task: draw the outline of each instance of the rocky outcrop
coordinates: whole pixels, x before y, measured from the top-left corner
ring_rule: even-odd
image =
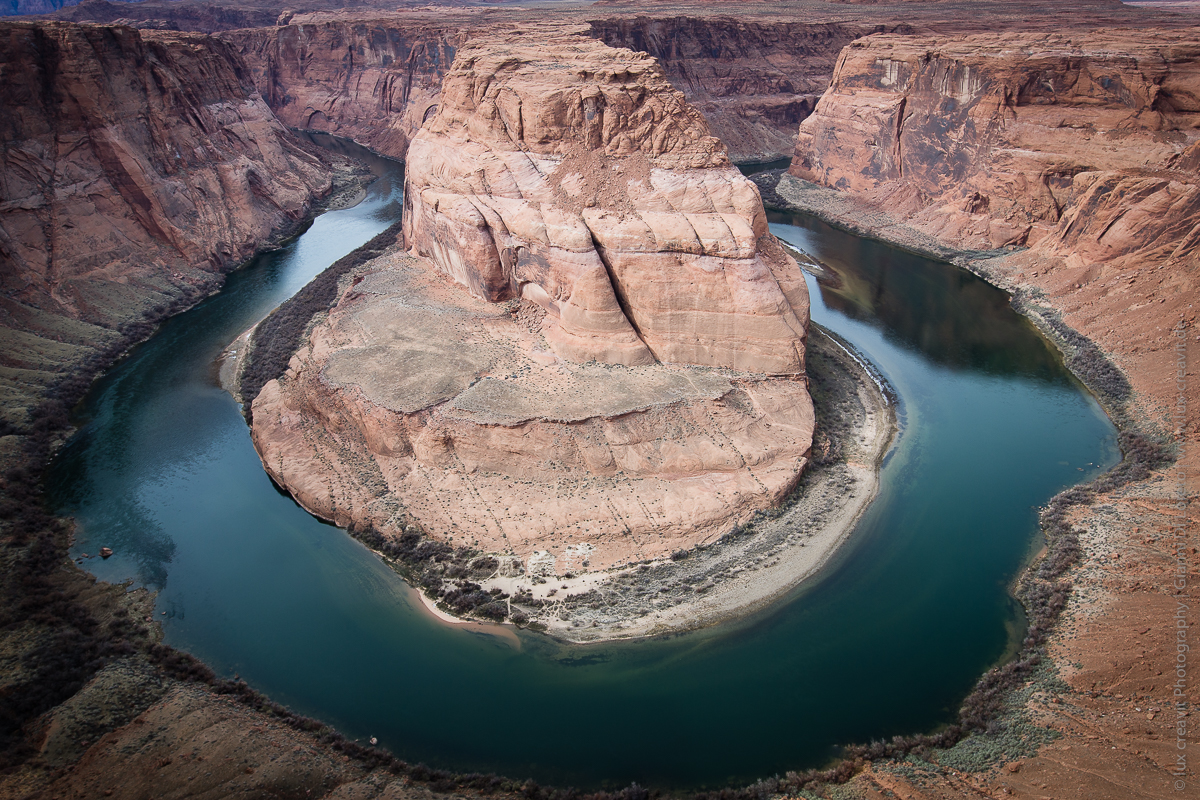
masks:
[[[1200,135],[1200,53],[1194,30],[1049,36],[1014,33],[986,37],[924,38],[873,36],[853,43],[842,53],[833,82],[814,115],[802,124],[791,175],[848,191],[886,205],[891,213],[906,215],[916,227],[958,245],[979,248],[1034,244],[1048,236],[1065,242],[1077,255],[1092,251],[1080,242],[1106,232],[1105,253],[1137,249],[1164,234],[1181,245],[1191,227],[1182,224],[1196,209],[1183,198],[1197,174],[1187,157]],[[1087,233],[1080,224],[1098,189],[1103,196],[1123,180],[1133,180],[1120,195],[1138,204],[1157,194],[1150,204],[1171,217],[1132,240],[1105,224]]]
[[[253,439],[265,467],[305,508],[344,527],[373,528],[392,539],[417,526],[436,540],[545,563],[552,574],[656,558],[715,539],[759,509],[776,503],[795,485],[812,445],[813,409],[804,382],[747,373],[655,364],[632,367],[564,363],[544,350],[538,307],[514,301],[500,305],[477,299],[433,270],[427,261],[399,253],[377,260],[347,282],[345,292],[326,320],[318,324],[281,379],[267,383],[253,404]]]
[[[447,77],[440,107],[409,147],[404,234],[410,252],[387,255],[345,281],[339,303],[313,330],[281,378],[266,384],[253,403],[253,436],[265,468],[306,507],[327,519],[397,538],[415,525],[436,539],[504,555],[559,573],[659,557],[715,539],[791,490],[808,460],[814,411],[802,376],[808,316],[807,291],[798,266],[769,239],[759,196],[650,57],[569,35],[528,46],[499,38],[463,47]]]
[[[1185,29],[1050,35],[1015,33],[984,37],[903,38],[877,35],[852,43],[841,56],[832,86],[802,126],[791,175],[842,190],[886,213],[888,227],[901,223],[952,247],[1015,252],[974,267],[999,285],[1020,294],[1030,313],[1054,315],[1113,355],[1151,416],[1166,415],[1174,358],[1169,330],[1179,319],[1193,325],[1200,265],[1195,257],[1200,236],[1200,31]],[[778,190],[785,196],[798,197],[804,188],[782,181]]]
[[[441,106],[410,145],[406,170],[404,239],[414,254],[426,257],[478,297],[494,302],[523,297],[550,312],[545,335],[556,355],[575,362],[594,360],[631,365],[660,361],[716,366],[778,374],[802,374],[808,307],[807,291],[796,265],[769,236],[758,190],[731,165],[723,148],[652,58],[578,36],[528,45],[498,40],[475,42],[461,51],[445,84]]]
[[[279,118],[289,127],[324,131],[349,138],[391,157],[403,160],[411,138],[437,106],[442,80],[468,30],[459,22],[447,22],[432,15],[414,14],[407,19],[385,18],[300,20],[279,27],[223,33],[221,37],[235,45],[250,67],[256,87]]]
[[[119,339],[118,328],[163,312],[182,298],[194,299],[215,286],[220,274],[252,254],[275,230],[300,222],[314,196],[331,188],[331,168],[288,134],[246,78],[244,68],[230,46],[206,37],[64,23],[11,23],[0,26],[0,143],[0,259],[4,386],[9,414],[78,367],[82,359]]]
[[[440,84],[457,50],[471,33],[510,27],[511,21],[412,12],[341,17],[314,15],[281,16],[286,25],[222,33],[222,38],[235,43],[255,74],[255,84],[279,117],[292,127],[319,129],[343,135],[400,159],[431,105],[436,105]],[[809,114],[829,82],[837,55],[847,42],[884,26],[740,20],[729,17],[677,17],[655,18],[610,18],[588,22],[589,34],[612,46],[647,52],[660,60],[670,80],[703,115],[736,161],[767,160],[789,155],[795,144],[797,124]]]
[[[765,161],[790,155],[795,145],[797,125],[811,113],[817,101],[829,84],[838,54],[847,43],[868,33],[883,31],[883,27],[800,21],[747,19],[727,16],[608,17],[590,22],[592,35],[611,46],[646,52],[659,60],[674,86],[704,115],[713,134],[724,143],[735,161]]]

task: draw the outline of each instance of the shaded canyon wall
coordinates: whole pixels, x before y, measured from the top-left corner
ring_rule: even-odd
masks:
[[[221,273],[251,255],[275,230],[299,223],[314,197],[330,189],[332,171],[313,150],[306,149],[282,126],[256,91],[231,46],[204,36],[58,23],[11,23],[0,26],[0,161],[0,274],[4,373],[0,377],[10,414],[71,373],[85,359],[119,339],[123,327],[163,313],[184,297],[196,298],[215,287]]]
[[[408,22],[394,18],[360,20],[325,18],[318,21],[299,21],[278,27],[224,33],[221,37],[235,45],[250,66],[256,87],[279,118],[289,127],[318,130],[349,138],[393,158],[403,159],[410,141],[427,116],[435,111],[443,78],[469,29],[456,22],[421,20]]]

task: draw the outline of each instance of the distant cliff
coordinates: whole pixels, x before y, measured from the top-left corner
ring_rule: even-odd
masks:
[[[442,80],[465,34],[461,25],[416,21],[408,25],[392,19],[374,21],[349,19],[301,22],[280,27],[224,33],[221,37],[235,45],[251,68],[255,85],[281,120],[290,127],[325,131],[350,138],[387,155],[402,159],[413,135],[436,106]]]
[[[203,36],[73,24],[16,22],[0,25],[0,239],[0,318],[5,391],[30,402],[95,354],[121,338],[121,330],[213,289],[222,273],[252,254],[274,231],[302,220],[314,196],[330,190],[332,170],[312,149],[301,145],[278,121],[256,91],[232,46]]]
[[[660,61],[673,84],[704,114],[713,133],[727,146],[734,161],[765,160],[788,155],[794,145],[797,125],[810,114],[820,96],[828,86],[839,51],[849,42],[874,30],[864,26],[787,21],[771,22],[724,17],[679,16],[675,17],[613,17],[591,22],[592,34],[611,46],[646,52]]]

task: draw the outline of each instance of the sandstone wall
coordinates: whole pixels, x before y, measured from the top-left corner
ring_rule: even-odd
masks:
[[[900,223],[955,247],[1011,253],[975,263],[990,279],[1095,341],[1124,371],[1137,394],[1138,410],[1157,422],[1168,415],[1175,366],[1171,328],[1179,322],[1196,325],[1195,301],[1200,281],[1200,29],[1041,34],[1015,33],[987,36],[905,38],[875,35],[850,44],[840,57],[832,85],[802,126],[790,175],[843,190],[875,210],[851,215],[861,219],[883,212],[892,231]],[[796,197],[808,190],[784,178],[779,191]]]
[[[285,130],[253,87],[233,48],[204,36],[57,23],[9,23],[0,27],[0,285],[3,289],[3,392],[10,405],[54,383],[59,369],[114,340],[116,327],[160,312],[182,296],[211,289],[216,275],[249,256],[274,230],[302,219],[314,195],[330,189],[331,169]]]
[[[459,22],[436,22],[425,18],[409,23],[392,18],[355,20],[330,18],[317,21],[299,21],[279,27],[229,32],[221,37],[235,45],[250,66],[256,87],[280,119],[290,127],[325,131],[352,139],[386,155],[403,160],[411,138],[437,104],[442,80],[467,32]]]
[[[696,16],[640,17],[611,17],[590,22],[592,34],[611,46],[646,52],[659,60],[674,86],[704,115],[714,135],[724,143],[735,161],[769,160],[790,155],[795,143],[797,125],[808,116],[829,83],[837,57],[845,44],[874,30],[864,25]]]
[[[1079,224],[1096,201],[1094,187],[1123,185],[1131,203],[1155,194],[1154,206],[1170,213],[1116,244],[1111,230],[1103,250],[1110,255],[1168,237],[1179,245],[1192,227],[1182,223],[1197,210],[1191,198],[1197,170],[1186,158],[1200,136],[1200,47],[1194,32],[1039,34],[1008,33],[998,36],[919,38],[878,35],[854,42],[841,54],[832,84],[812,117],[802,123],[791,172],[797,177],[845,190],[885,203],[891,213],[907,215],[917,227],[953,243],[980,248],[1032,244],[1050,235],[1081,255],[1093,251],[1081,239],[1099,239],[1101,228],[1086,234]]]
[[[407,245],[482,298],[497,302],[521,296],[546,308],[554,322],[545,333],[556,354],[569,360],[643,364],[657,360],[780,373],[802,373],[809,298],[797,267],[768,234],[758,190],[735,169],[701,117],[670,84],[658,63],[644,54],[613,48],[578,35],[526,44],[501,38],[477,39],[461,50],[445,83],[441,106],[412,142],[407,158],[404,231]]]

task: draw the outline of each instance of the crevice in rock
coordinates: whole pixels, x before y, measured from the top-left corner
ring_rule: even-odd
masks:
[[[602,246],[596,238],[594,233],[589,228],[589,232],[593,246],[605,270],[617,301],[623,314],[638,338],[654,358],[657,363],[663,361],[648,343],[632,314],[628,299],[606,255]]]

